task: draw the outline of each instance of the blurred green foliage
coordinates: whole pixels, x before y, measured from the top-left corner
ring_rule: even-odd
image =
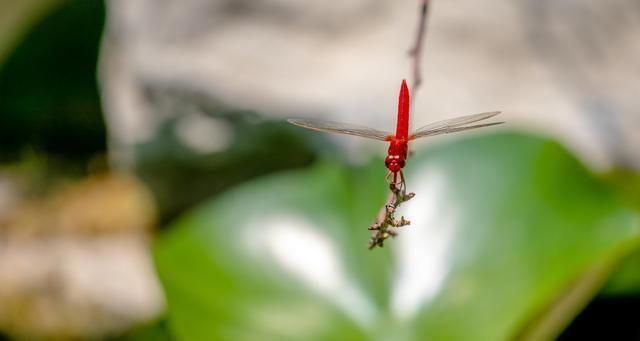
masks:
[[[402,230],[399,239],[388,244],[388,249],[366,251],[367,229],[385,198],[384,170],[379,160],[365,168],[349,169],[334,163],[322,163],[310,170],[285,173],[251,182],[221,196],[179,219],[155,245],[156,264],[168,296],[170,329],[181,340],[407,339],[456,340],[546,339],[556,337],[611,275],[619,261],[640,242],[639,214],[614,187],[596,177],[557,143],[536,137],[508,133],[470,138],[436,146],[413,157],[406,172],[410,190],[420,188],[412,202],[406,204],[408,212],[429,212],[437,202],[435,226],[414,225]],[[431,254],[420,249],[435,246],[430,237],[447,234],[451,239],[441,263],[445,276],[431,299],[427,288],[416,297],[417,310],[407,319],[399,318],[393,302],[407,271],[418,276],[429,269],[429,258],[412,263],[410,269],[402,268],[402,254]],[[354,294],[343,285],[336,286],[305,280],[304,269],[291,270],[289,261],[304,259],[316,251],[301,238],[289,238],[274,226],[284,226],[295,235],[309,235],[330,245],[325,264],[335,258],[337,267],[363,296],[370,308],[361,315],[349,313]],[[428,193],[438,183],[446,184],[440,193]],[[426,228],[436,229],[429,236],[417,230]],[[420,196],[436,196],[426,201],[419,201]],[[426,207],[409,208],[431,202]],[[311,261],[302,267],[318,265]]]
[[[126,333],[126,334],[115,337],[110,338],[107,340],[120,341],[169,341],[173,340],[173,339],[170,333],[167,329],[167,326],[165,322],[161,320],[152,323],[134,328]]]
[[[25,148],[72,160],[85,161],[106,149],[106,136],[96,78],[96,69],[100,38],[104,22],[104,5],[102,1],[82,0],[53,2],[47,15],[35,24],[7,56],[0,68],[0,162],[17,161]],[[33,5],[32,11],[41,11],[44,4]],[[23,26],[17,24],[9,29],[16,31],[24,30]],[[11,40],[7,38],[5,43],[11,46]]]
[[[603,295],[614,296],[634,295],[640,298],[640,248],[622,261],[615,273],[603,289]]]

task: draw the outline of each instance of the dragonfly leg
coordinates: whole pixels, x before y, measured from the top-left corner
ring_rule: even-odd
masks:
[[[391,171],[388,171],[386,175],[385,180],[388,184],[391,184],[390,179],[390,175],[391,177],[392,173]]]
[[[390,187],[392,191],[396,189],[397,187],[397,173],[391,172],[393,171],[388,171],[386,175],[385,180]],[[392,177],[393,175],[393,179]]]
[[[405,190],[406,187],[405,178],[402,170],[399,171],[400,177],[400,184],[399,188],[402,190]]]
[[[389,171],[386,176],[385,179],[386,181],[390,186],[392,190],[401,190],[404,186],[404,178],[402,172],[395,172]],[[398,178],[398,173],[400,173],[400,176],[401,180],[399,183]]]
[[[404,175],[402,171],[403,170],[401,170],[397,172],[393,172],[389,171],[386,176],[385,179],[387,183],[395,189],[401,191],[405,189],[406,187]],[[392,175],[394,177],[391,179]],[[399,173],[399,178],[398,176]]]

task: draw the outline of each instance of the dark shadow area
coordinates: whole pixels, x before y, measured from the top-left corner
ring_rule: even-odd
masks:
[[[573,340],[640,340],[640,322],[638,319],[638,312],[640,312],[640,297],[632,297],[602,298],[600,297],[591,302],[576,318],[560,336],[558,340],[568,341]]]

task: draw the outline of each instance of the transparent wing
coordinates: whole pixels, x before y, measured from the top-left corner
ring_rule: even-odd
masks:
[[[469,124],[488,119],[501,113],[497,111],[494,112],[488,112],[477,114],[458,117],[450,119],[444,120],[429,124],[418,129],[411,135],[411,139],[415,139],[424,137],[456,132],[473,129],[491,126],[504,123],[505,122],[496,122],[473,125],[467,125]]]
[[[393,133],[377,130],[375,129],[357,125],[329,121],[317,120],[293,119],[288,119],[287,121],[292,124],[308,129],[324,132],[352,135],[376,140],[387,141],[393,134]]]

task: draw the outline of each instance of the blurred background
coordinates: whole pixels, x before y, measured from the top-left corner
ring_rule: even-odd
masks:
[[[491,0],[481,3],[469,0],[431,1],[421,64],[424,83],[413,96],[412,126],[465,114],[500,110],[507,125],[454,137],[440,137],[414,144],[415,166],[406,170],[410,189],[418,194],[401,212],[414,222],[383,250],[366,251],[367,228],[385,201],[384,145],[351,137],[327,136],[286,125],[286,117],[324,118],[393,131],[399,81],[412,78],[409,51],[415,40],[420,1],[351,0],[342,2],[269,0],[100,1],[94,0],[0,0],[0,339],[254,340],[337,339],[555,339],[576,340],[595,335],[623,340],[640,340],[640,182],[637,175],[640,168],[640,2],[633,0],[589,1]]]

